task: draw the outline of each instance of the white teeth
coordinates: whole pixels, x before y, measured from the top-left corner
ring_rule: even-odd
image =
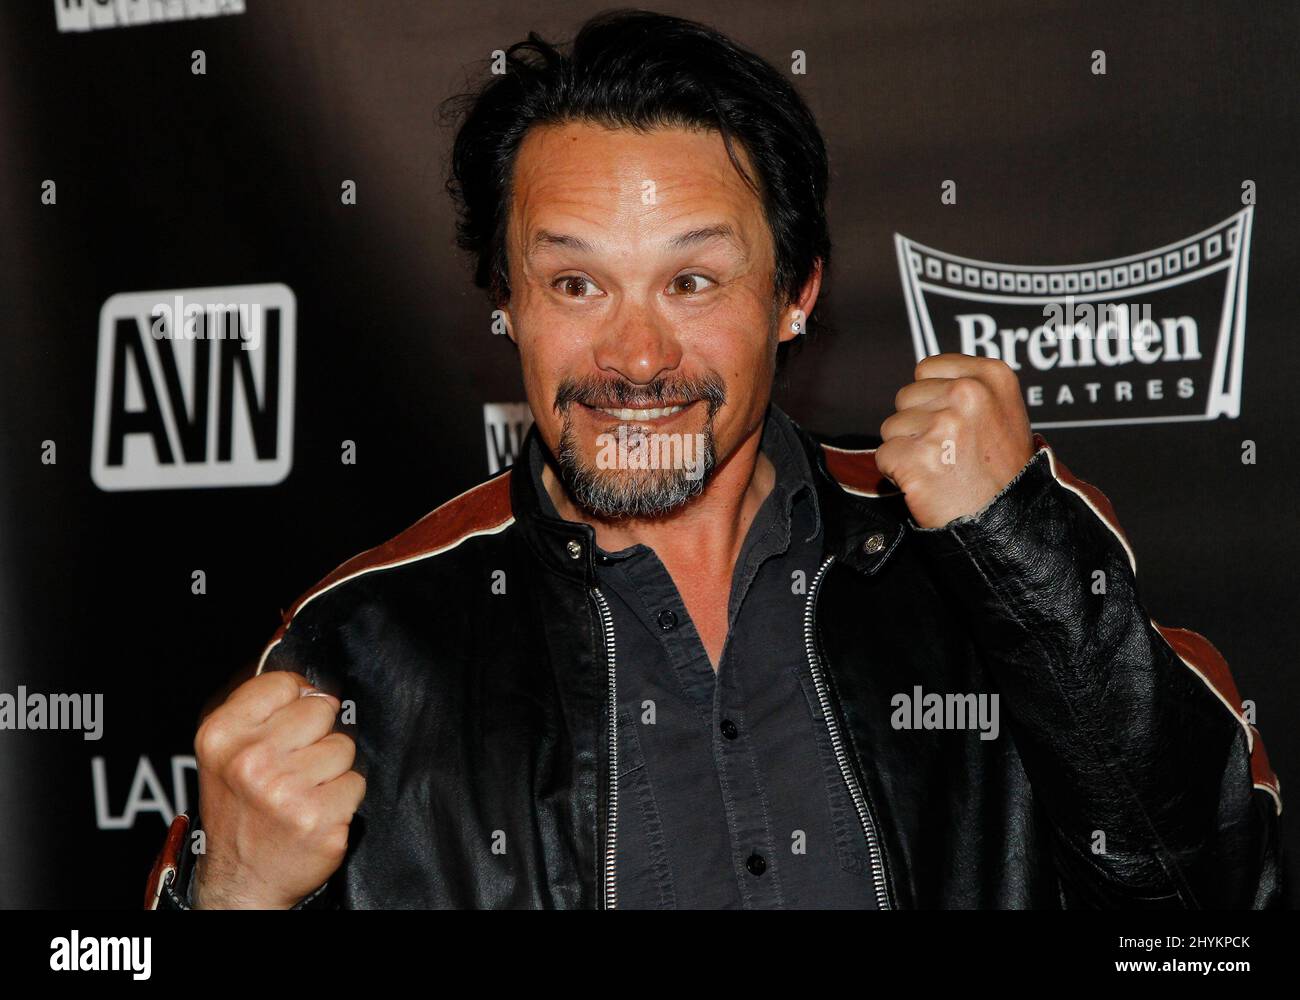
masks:
[[[626,421],[635,420],[648,420],[670,415],[680,412],[685,406],[673,406],[665,408],[643,409],[631,409],[625,408],[621,409],[601,408],[602,412],[618,419]]]

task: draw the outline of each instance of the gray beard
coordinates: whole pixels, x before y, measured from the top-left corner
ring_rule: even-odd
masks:
[[[648,518],[662,516],[677,510],[702,493],[716,465],[715,439],[711,416],[703,432],[702,473],[693,477],[686,468],[632,469],[602,469],[593,467],[582,455],[576,444],[570,419],[566,416],[556,459],[561,481],[575,504],[601,519]]]

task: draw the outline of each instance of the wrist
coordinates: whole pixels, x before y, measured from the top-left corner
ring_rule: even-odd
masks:
[[[283,899],[263,898],[254,893],[246,893],[223,886],[219,883],[213,884],[210,878],[206,885],[202,865],[205,858],[200,858],[196,865],[190,891],[190,905],[192,909],[220,910],[225,909],[288,910],[304,908],[304,904],[312,902],[319,897],[328,884],[323,885],[303,898]],[[233,884],[226,880],[226,886]]]

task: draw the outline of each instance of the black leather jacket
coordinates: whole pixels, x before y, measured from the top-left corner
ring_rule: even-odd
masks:
[[[1035,456],[988,507],[939,529],[920,529],[868,450],[836,449],[801,431],[820,493],[827,545],[820,571],[807,584],[804,643],[833,746],[870,848],[876,890],[881,908],[1262,907],[1279,902],[1278,784],[1221,655],[1197,633],[1153,624],[1138,598],[1131,551],[1103,494],[1071,475],[1039,434]],[[351,559],[297,601],[264,654],[259,669],[295,669],[356,706],[357,764],[368,786],[341,869],[301,906],[356,908],[614,908],[617,817],[617,747],[609,725],[618,658],[605,599],[595,584],[591,527],[543,516],[524,462],[445,504],[384,545]],[[976,730],[894,729],[894,695],[998,693],[1002,736],[988,741]],[[146,906],[183,909],[192,863],[183,815],[177,817],[146,888]]]

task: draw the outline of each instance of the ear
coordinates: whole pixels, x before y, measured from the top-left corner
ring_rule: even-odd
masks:
[[[498,322],[504,325],[504,332],[517,347],[517,339],[514,328],[514,323],[509,310],[508,306],[502,305],[495,308],[493,314],[494,324]]]
[[[813,310],[819,294],[823,271],[823,261],[819,258],[814,261],[813,267],[803,287],[797,300],[782,311],[778,325],[778,342],[788,342],[808,332],[808,317]],[[798,323],[800,328],[797,333],[792,327],[791,323]]]

